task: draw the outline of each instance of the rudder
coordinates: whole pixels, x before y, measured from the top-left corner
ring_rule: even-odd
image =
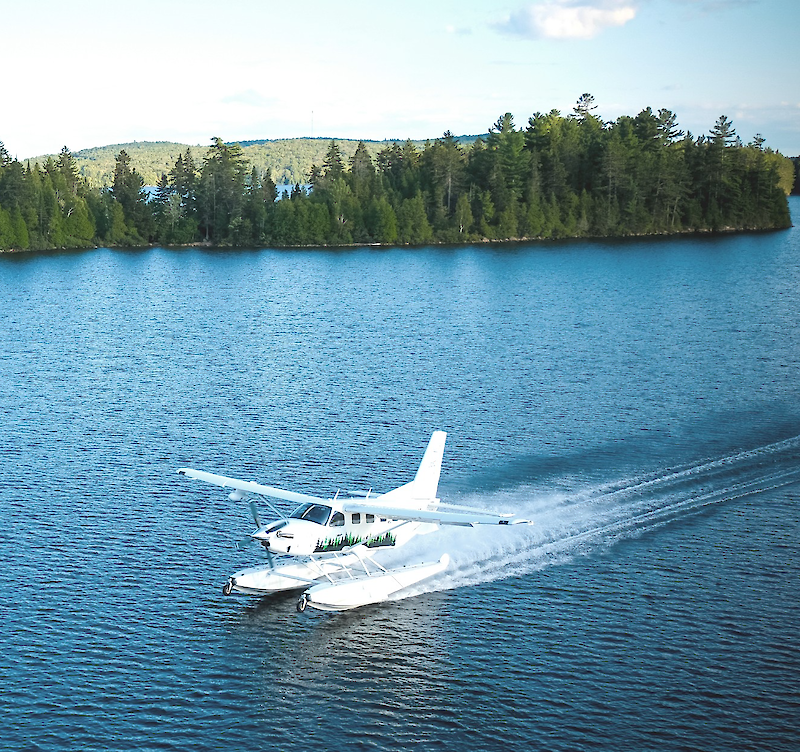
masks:
[[[414,496],[418,499],[435,500],[439,481],[444,450],[447,434],[443,431],[434,431],[429,442],[414,480]]]

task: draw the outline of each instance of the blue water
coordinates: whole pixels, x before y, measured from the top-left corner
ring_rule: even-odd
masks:
[[[428,750],[792,750],[800,746],[800,577],[800,228],[783,232],[720,237],[459,248],[311,251],[106,250],[0,256],[0,556],[4,562],[0,598],[0,749],[5,750]],[[448,501],[513,512],[536,520],[530,529],[445,530],[409,545],[410,559],[451,552],[453,566],[410,598],[343,614],[295,613],[296,596],[224,598],[220,587],[234,570],[261,561],[256,551],[238,552],[233,543],[252,530],[245,505],[175,472],[187,465],[317,494],[393,487],[411,479],[433,429],[449,431],[439,494]]]

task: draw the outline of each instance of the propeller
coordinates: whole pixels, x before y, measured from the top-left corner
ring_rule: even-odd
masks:
[[[255,501],[251,501],[249,504],[250,511],[253,519],[257,527],[260,528],[261,526],[260,518],[259,518],[257,506]]]
[[[241,551],[247,549],[257,542],[255,538],[249,537],[235,542],[235,545],[237,550]],[[259,541],[263,546],[266,552],[270,569],[275,569],[274,558],[271,551],[263,541]]]
[[[248,537],[235,542],[236,549],[240,551],[244,550],[252,546],[256,541],[252,537]]]
[[[259,530],[262,526],[258,512],[257,506],[255,501],[251,501],[249,505],[250,510],[253,520]],[[267,554],[270,569],[274,569],[275,567],[272,553],[267,545],[263,544]],[[255,539],[251,538],[249,539],[252,541]]]
[[[255,501],[250,501],[249,506],[251,515],[258,529],[261,529],[261,524],[256,503]],[[235,543],[237,550],[243,550],[251,546],[256,543],[255,539],[250,536],[240,540]]]
[[[261,530],[262,526],[259,515],[257,505],[255,501],[250,501],[249,506],[250,512],[257,529]],[[243,550],[251,546],[258,541],[250,536],[235,543],[237,550]],[[264,541],[259,541],[264,547],[266,551],[270,568],[274,570],[275,566],[272,553]]]

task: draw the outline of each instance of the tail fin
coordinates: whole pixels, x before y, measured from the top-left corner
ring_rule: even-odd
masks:
[[[445,431],[435,431],[432,435],[414,480],[414,496],[419,499],[434,500],[436,496],[440,475],[444,449],[447,435]]]
[[[377,497],[383,503],[389,502],[398,508],[419,509],[426,505],[429,509],[437,507],[438,500],[436,497],[446,436],[444,431],[435,431],[430,440],[414,480]]]

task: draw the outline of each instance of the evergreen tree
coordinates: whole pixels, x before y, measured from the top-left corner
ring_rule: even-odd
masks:
[[[215,136],[208,151],[202,168],[198,189],[198,200],[201,224],[204,228],[206,239],[221,242],[228,238],[232,223],[240,224],[244,201],[245,181],[249,172],[247,163],[239,144],[230,145]]]
[[[433,229],[428,221],[422,196],[419,192],[414,198],[403,199],[397,215],[398,229],[398,238],[401,243],[416,245],[427,243],[433,239]]]
[[[141,242],[147,238],[150,229],[149,225],[150,215],[146,200],[146,195],[143,189],[144,181],[137,171],[131,167],[131,159],[125,150],[121,150],[116,159],[112,192],[114,197],[122,209],[131,243]]]
[[[466,158],[458,142],[448,130],[423,153],[422,163],[426,178],[424,184],[431,198],[432,211],[435,226],[442,232],[448,225],[448,220],[452,216],[458,197],[464,189],[466,181]]]
[[[725,115],[721,115],[710,132],[712,143],[723,146],[731,146],[734,142],[736,137],[736,133],[731,121]]]
[[[676,115],[667,109],[659,109],[657,120],[657,132],[660,143],[663,146],[671,144],[680,139],[685,133],[678,128],[677,119]]]
[[[21,164],[16,159],[8,162],[0,168],[0,204],[9,210],[15,207],[20,206],[24,199],[26,191],[24,169]]]
[[[168,203],[170,197],[173,193],[173,188],[169,181],[166,173],[162,173],[157,184],[155,195],[153,200],[157,206],[162,206]]]
[[[334,139],[330,143],[329,148],[323,163],[323,175],[325,179],[331,182],[344,176],[344,169],[341,151]]]
[[[371,241],[386,244],[396,243],[398,239],[398,227],[396,213],[385,196],[371,198],[365,213],[365,225]]]
[[[78,190],[81,183],[79,176],[79,172],[74,157],[65,145],[61,151],[57,163],[57,167],[64,179],[67,190],[74,195],[78,195]]]
[[[490,129],[486,144],[486,152],[490,159],[490,170],[487,177],[487,187],[491,190],[493,202],[499,212],[508,211],[507,217],[516,216],[517,204],[522,197],[526,177],[529,172],[529,154],[524,151],[525,139],[524,132],[515,130],[512,113],[505,113]]]
[[[357,148],[350,161],[350,185],[355,195],[362,199],[370,195],[374,188],[373,183],[375,176],[375,169],[371,158],[363,141],[359,141]]]
[[[252,167],[246,188],[246,196],[243,211],[243,216],[247,221],[251,230],[249,242],[256,243],[261,243],[266,241],[268,237],[268,228],[273,216],[276,197],[276,186],[268,175],[261,176],[256,167]]]
[[[195,218],[197,213],[197,186],[198,182],[197,169],[191,151],[187,148],[185,154],[179,154],[169,176],[170,182],[174,191],[181,199],[182,216],[189,218]]]
[[[584,93],[578,99],[573,109],[574,115],[578,120],[582,121],[596,117],[592,114],[597,108],[593,95],[589,93]]]

